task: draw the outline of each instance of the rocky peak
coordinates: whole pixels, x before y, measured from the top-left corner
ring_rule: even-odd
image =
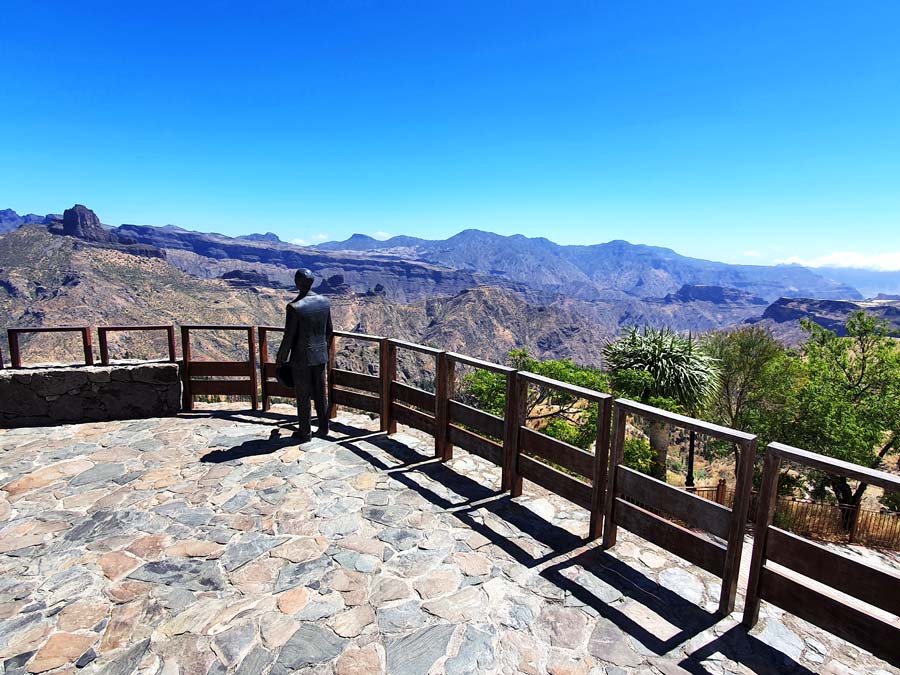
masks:
[[[99,241],[103,242],[112,240],[109,232],[103,228],[98,217],[93,211],[82,205],[77,204],[71,208],[65,210],[63,215],[62,230],[63,234],[91,241]]]

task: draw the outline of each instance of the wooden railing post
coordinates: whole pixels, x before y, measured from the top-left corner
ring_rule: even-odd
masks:
[[[248,362],[250,375],[251,393],[251,405],[253,410],[259,409],[259,403],[258,399],[259,395],[256,362],[256,339],[253,326],[248,328]]]
[[[191,391],[190,366],[191,355],[190,336],[190,329],[185,326],[181,326],[182,350],[183,361],[182,370],[183,402],[183,409],[189,411],[193,411],[193,399]]]
[[[518,370],[513,370],[506,373],[506,396],[504,416],[504,437],[503,441],[504,463],[502,468],[501,487],[502,492],[513,490],[515,481],[517,452],[519,432],[518,377]],[[518,479],[518,489],[521,494],[521,479]]]
[[[396,375],[396,346],[387,338],[383,338],[380,342],[380,355],[381,395],[381,411],[380,430],[388,434],[396,433],[396,422],[393,417],[392,410],[392,389],[391,385]]]
[[[589,539],[593,540],[599,538],[602,532],[609,456],[612,398],[605,398],[598,402],[597,434],[594,457],[593,490],[589,534]]]
[[[327,344],[328,352],[328,359],[326,377],[328,415],[329,419],[334,419],[338,413],[338,408],[334,398],[334,390],[333,373],[335,368],[336,354],[336,338],[333,334],[329,336]]]
[[[742,622],[745,627],[752,628],[758,621],[760,604],[759,585],[761,573],[766,557],[766,543],[769,526],[773,523],[778,494],[777,485],[781,459],[769,449],[765,455],[754,535],[754,539]]]
[[[527,405],[528,383],[518,372],[509,376],[515,380],[515,393],[512,399],[515,407],[511,418],[515,426],[513,451],[509,469],[509,486],[511,497],[515,498],[521,496],[523,487],[522,478],[518,470],[518,460],[521,440],[519,430],[526,423]]]
[[[452,449],[448,452],[449,445],[447,441],[449,413],[449,393],[451,387],[448,376],[451,368],[446,351],[441,351],[436,357],[435,416],[435,457],[445,462],[452,457]]]
[[[169,356],[169,362],[176,363],[175,329],[175,325],[170,325],[166,327],[167,337]]]
[[[751,440],[741,443],[738,458],[738,468],[733,503],[731,507],[732,515],[722,576],[722,585],[720,594],[719,613],[724,616],[730,614],[734,609],[740,570],[740,561],[743,553],[744,537],[752,488],[754,467],[757,449],[757,440],[755,436]],[[717,486],[717,502],[726,507],[726,482],[721,478]],[[777,484],[774,489],[777,497]]]
[[[618,465],[622,463],[624,458],[624,448],[627,414],[616,404],[614,410],[614,434],[611,444],[608,466],[608,475],[605,496],[605,500],[602,549],[608,549],[616,545],[617,527],[615,520],[615,501],[616,497],[617,469]]]
[[[20,337],[17,331],[13,329],[8,329],[7,333],[8,335],[8,342],[10,354],[11,367],[15,369],[21,368],[21,356],[18,338]]]
[[[107,332],[103,327],[98,327],[98,342],[100,354],[101,365],[105,366],[109,365],[108,337]]]
[[[265,370],[268,359],[268,355],[267,328],[260,326],[258,329],[259,353],[260,383],[262,403],[262,410],[267,412],[270,408],[270,399],[268,391],[268,380]]]
[[[94,362],[92,346],[91,326],[86,326],[81,329],[84,354],[85,365],[92,366]]]

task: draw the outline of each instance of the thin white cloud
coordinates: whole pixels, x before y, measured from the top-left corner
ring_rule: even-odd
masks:
[[[859,268],[880,271],[900,271],[900,251],[874,254],[866,254],[849,251],[840,251],[813,258],[807,259],[796,256],[777,261],[778,263],[803,265],[809,267],[826,267]]]
[[[758,250],[750,249],[752,250],[747,250],[743,252],[743,256],[750,258],[757,258],[761,256],[761,254]]]
[[[295,238],[290,240],[290,243],[300,246],[305,246],[310,245],[308,241],[301,238]]]
[[[320,233],[315,235],[314,239],[317,241],[326,241],[330,239],[330,235],[326,233]]]
[[[380,240],[385,240],[390,239],[393,235],[387,232],[381,231],[377,231],[372,234],[373,238]]]

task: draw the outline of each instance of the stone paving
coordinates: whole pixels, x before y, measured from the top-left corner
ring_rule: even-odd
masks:
[[[647,673],[900,672],[824,632],[764,604],[761,623],[749,635],[739,627],[739,613],[721,620],[714,616],[719,586],[715,578],[620,529],[620,543],[609,553],[583,542],[588,513],[531,485],[517,501],[496,493],[500,475],[494,467],[463,452],[445,466],[430,459],[431,439],[403,431],[389,439],[375,432],[368,416],[341,415],[332,441],[317,440],[299,447],[290,440],[285,407],[276,413],[200,412],[169,418],[0,431],[0,672],[185,675],[335,673],[339,675],[513,673],[568,675]]]

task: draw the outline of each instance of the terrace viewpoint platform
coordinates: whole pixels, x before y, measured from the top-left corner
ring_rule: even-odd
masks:
[[[403,428],[387,437],[367,415],[339,414],[332,440],[316,440],[300,448],[289,437],[290,407],[277,406],[267,413],[198,407],[177,417],[0,431],[0,672],[142,674],[429,673],[773,673],[777,672],[898,673],[897,669],[764,601],[758,625],[748,633],[740,624],[750,549],[743,556],[736,612],[717,617],[720,579],[620,528],[616,546],[604,553],[597,542],[587,543],[589,512],[530,483],[518,499],[500,492],[501,468],[462,450],[444,464],[434,458],[434,438]]]

